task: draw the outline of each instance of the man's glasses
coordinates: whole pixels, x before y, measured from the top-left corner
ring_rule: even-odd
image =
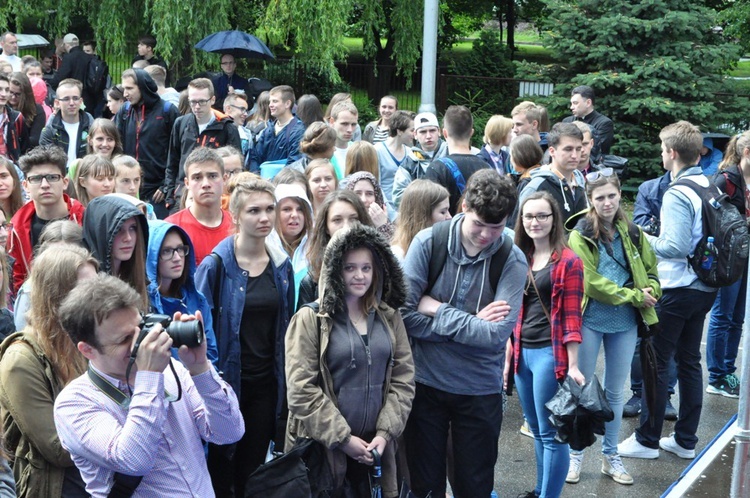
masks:
[[[588,173],[585,177],[586,181],[589,182],[596,181],[602,178],[610,177],[614,174],[614,170],[610,167],[606,167],[594,172]]]
[[[183,259],[189,252],[189,246],[185,245],[181,245],[173,248],[162,248],[159,254],[161,261],[168,261],[173,259],[175,253]]]
[[[26,180],[31,184],[41,184],[43,180],[47,180],[48,183],[55,183],[61,181],[63,175],[59,174],[46,174],[44,175],[32,175],[27,177]]]
[[[191,107],[195,107],[197,106],[202,107],[208,104],[210,100],[203,99],[201,100],[189,100],[188,102]]]
[[[67,103],[71,101],[75,103],[76,103],[82,100],[83,99],[79,96],[71,96],[67,97],[61,98],[56,99],[61,102]]]
[[[226,61],[219,63],[223,66],[228,65],[235,65],[236,63],[236,61]]]
[[[243,114],[247,114],[248,110],[248,108],[246,107],[238,106],[230,104],[229,103],[229,107],[241,112]]]
[[[527,214],[522,216],[524,222],[530,223],[531,222],[535,219],[539,222],[544,222],[548,220],[549,218],[553,216],[553,214],[551,213],[540,213],[535,215]]]

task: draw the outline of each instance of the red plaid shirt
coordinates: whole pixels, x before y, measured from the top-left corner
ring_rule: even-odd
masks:
[[[570,249],[565,248],[559,256],[556,252],[552,257],[551,277],[552,281],[551,318],[551,339],[555,364],[555,375],[558,380],[564,378],[568,370],[568,357],[566,344],[570,342],[582,342],[581,332],[582,314],[581,305],[584,293],[583,268],[582,260]],[[524,314],[524,307],[522,303],[519,319],[514,330],[514,372],[517,372],[521,346],[521,331]]]

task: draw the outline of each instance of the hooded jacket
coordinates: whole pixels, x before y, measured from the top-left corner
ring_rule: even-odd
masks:
[[[234,147],[238,150],[242,150],[242,145],[238,130],[231,117],[218,111],[211,109],[214,119],[201,134],[194,114],[190,113],[177,118],[171,132],[166,172],[165,188],[168,194],[181,194],[181,186],[184,182],[184,163],[190,153],[196,147],[218,148],[229,145]]]
[[[392,198],[394,206],[398,211],[404,191],[413,180],[424,178],[428,165],[435,159],[448,156],[448,144],[440,138],[437,149],[431,153],[424,151],[417,146],[412,147],[408,152],[407,157],[397,170],[394,176]]]
[[[480,396],[501,393],[506,343],[512,332],[518,317],[515,313],[500,322],[489,322],[475,316],[490,303],[499,300],[506,301],[512,310],[520,311],[528,267],[526,258],[516,245],[512,248],[494,291],[490,282],[490,264],[492,257],[501,247],[505,234],[486,247],[475,257],[469,257],[463,247],[461,230],[466,216],[461,212],[451,220],[447,245],[448,253],[443,269],[428,294],[442,303],[433,318],[418,312],[419,300],[425,295],[433,246],[432,227],[419,232],[410,246],[403,264],[409,285],[408,297],[402,312],[414,353],[417,382],[453,394]]]
[[[14,259],[13,272],[13,287],[16,292],[20,289],[28,274],[33,256],[33,250],[31,236],[31,226],[36,211],[34,202],[32,201],[22,206],[12,218],[13,229],[8,239],[8,255]],[[63,194],[63,199],[66,204],[68,212],[68,219],[82,225],[85,207],[79,202],[70,198],[67,194]]]
[[[328,368],[327,356],[335,314],[346,313],[345,300],[345,285],[342,273],[343,261],[347,251],[365,247],[372,252],[379,286],[377,293],[379,300],[375,312],[388,331],[391,344],[391,357],[386,367],[382,407],[377,415],[376,435],[384,438],[387,442],[383,458],[383,488],[385,496],[398,496],[393,441],[403,432],[412,404],[415,391],[413,362],[406,332],[398,309],[406,300],[406,288],[403,272],[385,240],[374,228],[357,224],[350,229],[336,233],[327,247],[320,279],[320,294],[318,314],[310,307],[303,307],[292,319],[286,339],[288,394],[290,415],[287,430],[286,450],[290,449],[297,437],[311,437],[328,448],[328,457],[337,487],[341,486],[346,470],[346,455],[337,448],[351,440],[352,430],[342,415],[334,389],[333,378]]]
[[[57,111],[50,117],[42,131],[39,141],[39,145],[54,145],[60,147],[67,155],[69,142],[73,138],[76,142],[76,158],[83,158],[87,153],[87,139],[90,128],[94,120],[90,114],[82,110],[79,110],[79,124],[77,137],[69,137],[67,132],[63,124],[61,111]]]
[[[347,179],[347,183],[345,188],[353,192],[357,183],[362,180],[368,180],[373,186],[375,194],[375,202],[388,214],[388,205],[385,199],[383,190],[375,177],[371,173],[362,171],[351,174]],[[377,228],[377,231],[383,235],[387,241],[391,240],[395,231],[395,226],[390,220]]]
[[[570,248],[583,260],[584,272],[584,296],[581,309],[585,310],[589,299],[616,306],[623,305],[631,305],[637,309],[646,323],[652,325],[659,321],[654,307],[643,308],[644,295],[641,289],[648,287],[653,289],[651,295],[658,300],[662,294],[658,273],[656,256],[640,227],[636,227],[641,233],[638,247],[629,235],[629,221],[621,219],[617,220],[614,225],[620,236],[624,251],[633,280],[633,288],[620,287],[612,281],[598,273],[599,253],[598,243],[595,239],[592,224],[586,216],[587,210],[566,221],[566,227],[574,226],[568,241]]]
[[[157,92],[157,85],[146,71],[142,69],[135,69],[136,80],[141,96],[140,102],[132,106],[128,101],[122,106],[115,117],[115,122],[121,137],[124,153],[136,158],[141,166],[143,178],[143,189],[148,192],[165,184],[166,168],[172,129],[179,115],[177,108],[173,105],[163,100]]]
[[[113,275],[112,260],[112,249],[115,236],[125,222],[135,216],[139,230],[138,236],[143,238],[143,246],[148,248],[148,226],[146,216],[132,202],[115,196],[106,195],[93,199],[88,206],[83,221],[83,240],[85,245],[100,264],[100,271],[109,275]]]
[[[178,232],[187,243],[189,251],[185,258],[187,277],[181,289],[182,295],[181,300],[189,313],[193,314],[197,311],[201,311],[207,350],[207,357],[214,366],[218,368],[218,352],[216,344],[216,339],[213,328],[211,310],[205,297],[196,288],[194,277],[196,269],[195,253],[189,236],[183,229],[176,225],[166,222],[157,220],[148,222],[149,230],[149,239],[146,266],[146,270],[149,281],[148,291],[151,308],[151,312],[164,314],[164,309],[162,303],[162,297],[159,291],[159,280],[158,275],[159,255],[164,239],[171,230]],[[172,355],[178,359],[175,348]]]
[[[524,189],[520,192],[518,206],[522,205],[525,198],[535,191],[545,191],[551,194],[557,202],[564,220],[566,220],[575,214],[587,208],[588,204],[586,197],[582,179],[576,175],[576,179],[577,185],[571,189],[570,185],[565,181],[561,180],[559,176],[551,170],[549,166],[545,166],[532,171],[530,180]]]
[[[14,460],[13,469],[19,497],[61,497],[66,468],[74,465],[68,452],[62,447],[54,424],[53,411],[54,401],[64,387],[52,364],[40,347],[33,334],[17,333],[8,337],[0,348],[0,400],[5,446],[9,449]]]
[[[294,115],[290,121],[277,135],[275,131],[275,122],[271,122],[258,136],[257,141],[249,153],[247,158],[246,169],[252,172],[259,173],[261,163],[268,161],[285,160],[287,165],[292,164],[303,156],[299,150],[299,146],[305,131],[305,124],[298,118]]]
[[[240,329],[246,296],[245,290],[249,273],[238,265],[235,253],[235,235],[226,238],[215,247],[213,252],[219,256],[220,262],[210,255],[204,258],[197,270],[195,277],[198,290],[205,296],[210,307],[219,306],[219,321],[214,326],[218,350],[218,366],[223,378],[234,390],[239,399],[241,392],[241,358]],[[280,298],[279,309],[276,322],[274,372],[276,376],[278,392],[277,403],[277,419],[284,417],[283,409],[286,399],[286,384],[284,372],[284,337],[294,310],[294,277],[291,261],[285,253],[267,242],[266,249],[271,261],[273,275]],[[222,285],[218,296],[214,296],[214,288],[217,278],[221,279]]]

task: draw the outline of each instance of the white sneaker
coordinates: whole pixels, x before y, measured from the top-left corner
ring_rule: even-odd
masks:
[[[574,484],[580,482],[580,470],[583,458],[584,453],[574,453],[570,452],[570,460],[568,474],[564,482]]]
[[[630,485],[633,484],[633,477],[628,473],[623,464],[620,455],[615,454],[613,455],[604,455],[601,470],[602,473],[611,477],[615,482],[626,485]]]
[[[534,435],[529,426],[528,422],[525,418],[524,421],[519,431],[522,435],[526,436],[532,439],[534,439]]]
[[[695,449],[687,449],[683,447],[678,443],[676,441],[673,434],[668,437],[664,437],[660,439],[659,444],[660,448],[664,450],[672,453],[683,459],[695,459]]]
[[[633,434],[617,446],[618,454],[622,457],[648,459],[657,459],[659,456],[659,450],[646,447],[637,441],[635,433]]]

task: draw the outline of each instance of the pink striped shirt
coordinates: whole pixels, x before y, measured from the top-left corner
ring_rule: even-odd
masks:
[[[62,446],[69,451],[85,482],[87,491],[94,497],[106,497],[112,488],[114,472],[144,476],[133,497],[158,496],[214,497],[201,439],[217,444],[229,444],[241,439],[245,429],[235,392],[212,369],[193,378],[180,362],[173,360],[182,388],[182,399],[174,403],[166,402],[164,390],[176,395],[178,389],[170,369],[161,372],[137,372],[129,409],[121,407],[93,385],[86,373],[66,386],[56,400],[54,411],[56,427]],[[100,375],[115,386],[119,384],[118,380],[97,371]]]

